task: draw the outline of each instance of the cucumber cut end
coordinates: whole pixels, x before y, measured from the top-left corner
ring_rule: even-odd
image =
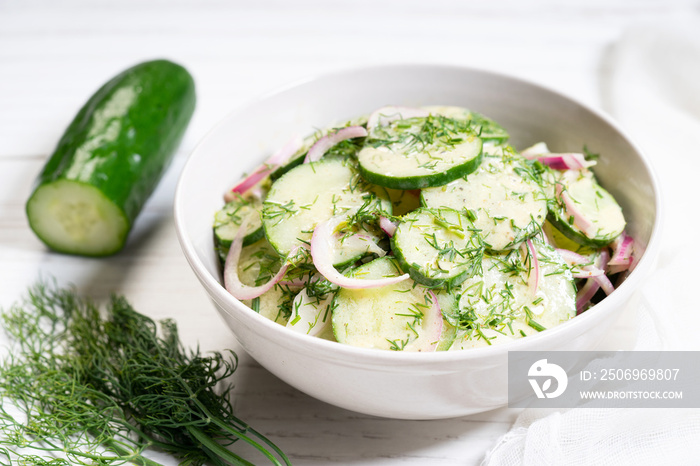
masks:
[[[64,253],[91,256],[103,256],[116,253],[124,246],[129,229],[129,223],[123,211],[98,189],[90,185],[70,180],[57,180],[39,186],[28,201],[26,207],[29,224],[38,237],[51,249]]]

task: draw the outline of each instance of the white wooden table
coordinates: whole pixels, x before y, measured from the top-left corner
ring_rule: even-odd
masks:
[[[356,65],[421,62],[466,65],[508,72],[558,89],[595,106],[600,106],[599,81],[605,77],[607,52],[631,22],[698,12],[697,2],[677,0],[572,0],[424,1],[420,0],[331,2],[320,0],[285,1],[167,0],[0,0],[0,306],[12,304],[38,277],[56,276],[61,284],[74,283],[80,291],[100,298],[113,291],[126,295],[137,310],[155,318],[173,317],[178,323],[185,346],[199,345],[203,351],[233,348],[242,362],[234,377],[237,414],[280,445],[295,464],[475,464],[511,425],[517,413],[505,410],[448,420],[411,422],[373,418],[336,408],[308,397],[275,378],[246,355],[219,318],[182,256],[174,231],[172,205],[174,187],[185,158],[209,129],[229,111],[266,91],[302,77]],[[69,121],[92,92],[114,74],[142,60],[166,57],[187,66],[197,81],[198,107],[174,163],[138,221],[127,249],[115,256],[98,260],[72,257],[49,252],[30,232],[23,210],[34,179]]]

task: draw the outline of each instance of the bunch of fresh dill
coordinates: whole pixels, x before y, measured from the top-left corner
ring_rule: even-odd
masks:
[[[185,350],[180,343],[175,322],[166,320],[159,324],[135,311],[123,297],[114,295],[103,313],[91,300],[78,296],[73,288],[62,289],[42,283],[31,288],[25,300],[2,312],[3,325],[12,342],[9,354],[0,365],[0,464],[109,465],[132,463],[154,466],[159,464],[144,455],[149,448],[173,454],[184,465],[253,465],[234,451],[241,442],[274,465],[290,464],[288,459],[273,443],[235,416],[229,398],[231,385],[221,387],[236,369],[237,359],[232,352],[230,360],[218,352],[203,357],[196,351]]]

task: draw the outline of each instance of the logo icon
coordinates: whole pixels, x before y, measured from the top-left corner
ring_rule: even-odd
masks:
[[[568,382],[568,378],[566,373],[559,365],[547,362],[547,359],[541,359],[532,364],[528,372],[529,381],[537,397],[541,399],[548,398],[555,398],[561,395],[566,389]],[[556,387],[552,391],[552,379],[556,380]],[[541,386],[538,379],[542,379]]]

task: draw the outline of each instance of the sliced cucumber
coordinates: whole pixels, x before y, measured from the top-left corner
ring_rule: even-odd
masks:
[[[335,268],[341,269],[350,265],[361,259],[373,255],[382,257],[387,253],[377,244],[382,240],[383,236],[378,228],[373,228],[366,225],[361,227],[354,227],[349,231],[339,232],[334,236],[333,257],[332,262]]]
[[[440,339],[437,346],[436,351],[447,351],[451,348],[455,341],[457,337],[457,329],[452,325],[448,322],[443,319],[443,330]]]
[[[244,284],[250,286],[256,286],[266,282],[278,271],[281,264],[280,257],[264,238],[257,242],[242,249],[241,255],[238,266],[239,277]],[[259,297],[252,300],[243,301],[243,303],[263,316],[281,325],[285,325],[291,313],[291,303],[297,291],[286,288],[276,286]]]
[[[252,300],[245,300],[241,302],[257,312],[262,316],[272,321],[281,325],[286,325],[291,314],[292,304],[291,296],[284,290],[278,287],[275,287],[258,297]]]
[[[290,158],[288,162],[274,170],[270,175],[270,179],[273,183],[283,175],[295,167],[302,164],[309,149],[324,134],[320,131],[318,131],[304,138],[301,147]]]
[[[286,164],[278,168],[270,174],[270,178],[273,182],[278,179],[293,168],[303,163],[308,151],[313,145],[319,139],[329,133],[329,131],[339,129],[337,128],[331,128],[326,130],[317,132],[305,138],[303,146],[297,152]],[[333,156],[347,158],[355,157],[363,146],[364,138],[354,138],[340,142],[326,151],[324,156],[329,157]],[[366,118],[361,118],[346,123],[345,126],[352,126],[366,123]]]
[[[333,311],[332,322],[335,338],[339,342],[359,347],[401,351],[434,351],[441,339],[443,328],[442,315],[437,306],[433,306],[432,297],[428,289],[406,280],[397,284],[374,289],[340,289],[336,296]],[[386,257],[370,262],[354,270],[351,275],[361,274],[363,278],[379,278],[401,274],[397,263],[393,259]]]
[[[348,161],[335,157],[324,157],[318,162],[303,164],[294,168],[274,182],[263,205],[262,220],[264,231],[269,242],[281,256],[287,256],[294,247],[309,242],[316,225],[335,216],[346,215],[349,223],[354,224],[358,218],[364,220],[379,212],[391,213],[391,204],[388,198],[380,199],[383,190],[376,190],[360,178],[352,164]]]
[[[476,172],[464,178],[456,180],[444,186],[425,189],[421,192],[423,204],[432,208],[448,207],[459,210],[468,209],[478,230],[491,251],[500,251],[516,248],[524,241],[539,232],[547,216],[547,200],[542,188],[535,178],[529,174],[529,168],[522,158],[507,150],[501,155],[487,155]]]
[[[256,197],[247,198],[237,195],[233,200],[225,204],[223,208],[215,213],[213,226],[215,246],[218,251],[225,254],[234,239],[243,220],[249,217],[251,218],[248,224],[243,241],[243,246],[247,246],[256,242],[264,237],[264,233],[260,216],[262,208],[262,201]]]
[[[572,251],[585,256],[593,254],[599,249],[593,247],[580,244],[571,240],[556,228],[548,221],[546,221],[543,226],[542,231],[553,247]]]
[[[371,129],[364,146],[358,155],[360,173],[369,182],[392,189],[417,189],[434,186],[440,186],[473,172],[481,164],[482,154],[482,141],[473,131],[469,122],[436,115],[393,121],[385,126],[378,125]]]
[[[447,208],[437,209],[420,208],[408,214],[401,220],[391,241],[393,251],[402,268],[407,271],[416,282],[432,287],[445,285],[449,286],[458,284],[473,275],[479,273],[484,252],[484,243],[466,215],[456,210]]]
[[[579,244],[594,247],[601,247],[610,243],[622,233],[626,224],[621,208],[612,195],[598,184],[592,171],[588,170],[567,170],[561,174],[557,181],[562,187],[561,191],[567,194],[580,214],[593,225],[589,230],[584,232],[575,224],[573,215],[569,213],[560,196],[554,201],[549,202],[549,212],[548,219],[560,232],[573,241]]]
[[[238,265],[238,274],[241,281],[244,285],[251,286],[257,286],[268,281],[278,271],[281,266],[281,258],[265,239],[262,239],[257,242],[242,249]]]
[[[462,107],[450,106],[430,106],[424,108],[432,113],[441,115],[446,117],[470,122],[475,133],[486,143],[487,141],[499,144],[505,143],[509,138],[508,132],[500,125],[493,120],[482,115]]]
[[[54,250],[68,252],[75,254],[100,256],[114,253],[123,246],[130,228],[130,222],[119,207],[98,188],[90,184],[77,182],[72,180],[59,180],[44,184],[35,191],[27,205],[27,211],[30,223],[35,232]]]
[[[458,309],[455,313],[444,312],[448,321],[462,330],[451,349],[458,349],[489,345],[532,334],[557,325],[572,318],[576,312],[576,291],[570,269],[556,251],[549,245],[533,240],[539,263],[539,277],[534,277],[535,270],[530,265],[530,259],[519,250],[513,250],[506,254],[484,256],[483,275],[469,278],[456,289],[460,296]],[[533,287],[533,280],[537,280],[537,287]]]
[[[441,289],[433,289],[438,301],[442,313],[446,312],[450,313],[454,312],[458,309],[459,301],[459,296],[452,290],[448,291]],[[457,337],[457,328],[444,319],[443,320],[443,330],[436,351],[448,351]]]
[[[348,140],[342,141],[331,148],[325,153],[324,157],[333,157],[350,158],[356,156],[362,146],[362,140],[357,138]],[[286,164],[278,168],[272,173],[270,174],[270,178],[273,182],[278,179],[287,172],[304,162],[308,150],[307,146],[300,155],[296,155]]]
[[[305,150],[300,155],[295,155],[285,164],[279,167],[273,171],[270,175],[270,180],[274,182],[276,180],[289,171],[297,166],[302,164],[305,158],[307,150]]]

